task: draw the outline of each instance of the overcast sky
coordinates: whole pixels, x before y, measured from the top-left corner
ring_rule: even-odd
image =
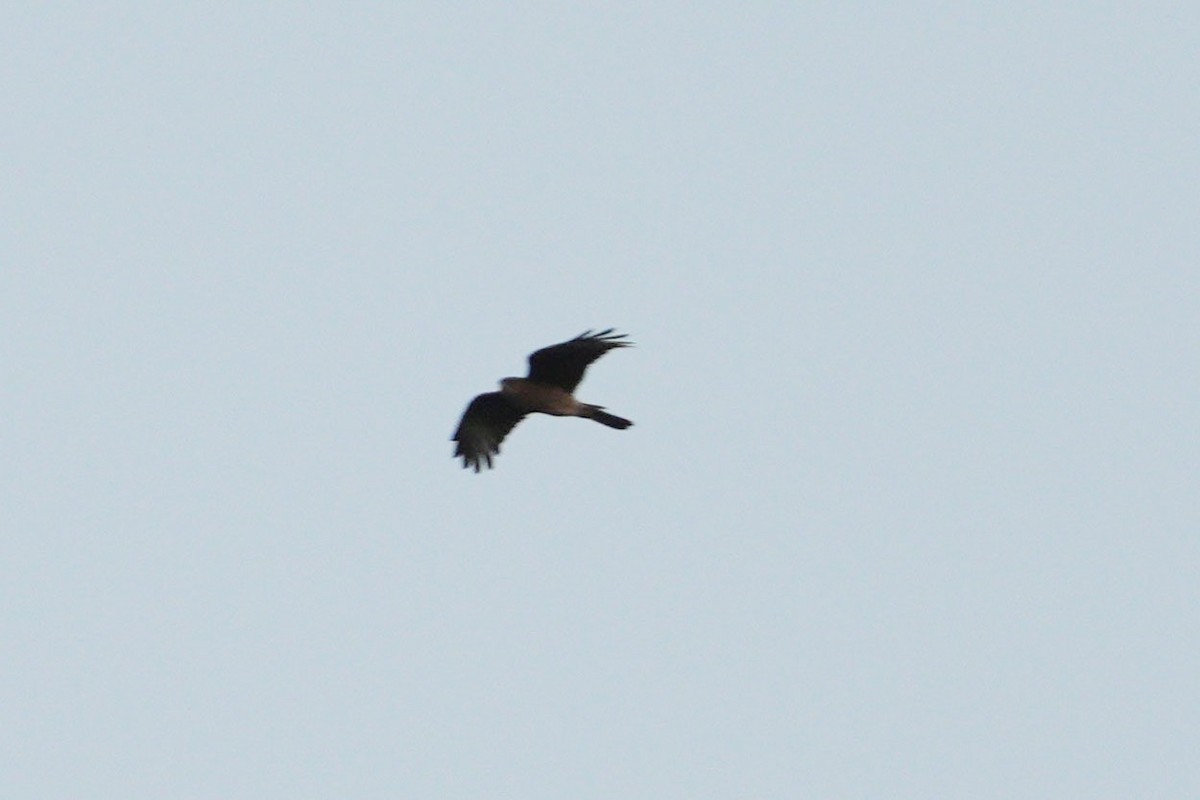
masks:
[[[265,3],[17,3],[0,30],[0,365],[0,716],[0,796],[15,798],[547,798],[913,798],[1194,798],[1200,795],[1200,225],[1200,10],[1183,3],[798,4],[794,3]],[[468,400],[523,370],[529,351],[608,325],[637,342],[592,366],[579,395],[637,423],[624,432],[576,419],[529,418],[511,435],[491,473],[462,471],[448,438]]]

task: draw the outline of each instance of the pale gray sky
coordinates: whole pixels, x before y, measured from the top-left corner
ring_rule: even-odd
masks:
[[[1200,179],[1199,10],[1185,4],[804,5],[754,4],[28,4],[8,10],[1,34],[0,462],[1,796],[15,798],[914,798],[1195,798],[1200,791],[1200,491]],[[529,419],[512,434],[492,473],[463,472],[447,440],[465,404],[545,344],[612,325],[638,342],[592,368],[580,395],[637,422],[623,433],[580,420]]]

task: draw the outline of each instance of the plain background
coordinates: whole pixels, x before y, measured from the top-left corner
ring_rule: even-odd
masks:
[[[1200,278],[1200,75],[1196,5],[1143,3],[808,4],[786,3],[74,3],[14,5],[2,29],[0,520],[0,794],[12,798],[1193,798],[1200,794],[1200,544]],[[594,365],[579,394],[637,422],[623,433],[579,420],[528,419],[514,433],[490,474],[463,472],[448,440],[462,408],[542,346],[610,325],[638,342]]]

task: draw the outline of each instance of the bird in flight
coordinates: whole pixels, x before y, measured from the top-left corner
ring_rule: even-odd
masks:
[[[474,398],[468,406],[451,440],[457,443],[454,455],[463,459],[463,467],[479,472],[484,465],[493,467],[493,456],[500,452],[500,444],[512,429],[529,413],[543,413],[555,416],[571,416],[591,419],[612,428],[623,430],[633,425],[631,421],[606,412],[604,407],[580,402],[573,395],[588,366],[611,349],[631,346],[623,334],[616,334],[611,328],[594,333],[589,330],[570,340],[540,349],[528,356],[529,372],[526,378],[507,377],[500,381],[500,391],[482,394]]]

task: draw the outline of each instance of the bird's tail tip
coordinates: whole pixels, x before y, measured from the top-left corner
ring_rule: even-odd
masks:
[[[626,429],[633,425],[632,421],[609,413],[597,407],[592,407],[590,415],[590,418],[607,426],[615,429],[622,430]]]

